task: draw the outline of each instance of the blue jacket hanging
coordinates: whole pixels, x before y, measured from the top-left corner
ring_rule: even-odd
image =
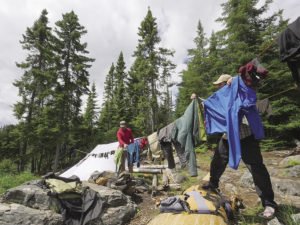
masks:
[[[256,139],[260,139],[264,138],[264,132],[262,122],[256,107],[256,92],[251,88],[245,85],[240,76],[238,76],[233,78],[231,85],[226,85],[212,95],[206,100],[204,101],[205,115],[205,123],[207,134],[222,133],[227,133],[229,148],[229,166],[234,169],[237,169],[241,158],[241,150],[239,130],[240,132],[240,126],[243,116],[246,116],[253,135],[254,135]]]
[[[132,165],[133,163],[137,163],[137,167],[141,166],[140,165],[140,149],[139,144],[140,146],[140,140],[135,140],[134,143],[129,144],[127,147],[127,155],[128,165]]]

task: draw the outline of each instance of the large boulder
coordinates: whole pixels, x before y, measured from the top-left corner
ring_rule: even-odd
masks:
[[[253,183],[253,178],[250,172],[248,170],[246,171],[245,171],[243,175],[241,177],[239,181],[239,182],[241,186],[242,187],[246,188],[250,188],[255,189],[254,182]]]
[[[58,204],[56,200],[47,195],[47,190],[33,184],[24,184],[17,187],[9,189],[10,190],[6,191],[2,197],[2,201],[5,202],[20,204],[34,209],[39,209],[43,210],[56,209],[58,208]]]
[[[62,215],[56,213],[60,206],[57,200],[47,194],[49,190],[42,188],[32,183],[28,183],[8,190],[2,197],[0,205],[0,225],[63,225],[63,220]],[[121,191],[98,185],[85,182],[84,181],[83,186],[87,186],[100,194],[101,201],[104,201],[104,206],[103,211],[99,217],[99,218],[89,222],[88,225],[119,225],[124,224],[130,220],[135,214],[137,210],[136,204],[132,202],[130,197],[123,194]]]
[[[108,224],[113,225],[119,225],[123,224],[127,222],[132,218],[133,218],[137,210],[137,208],[136,204],[132,202],[130,197],[123,194],[121,191],[117,190],[111,189],[107,187],[86,182],[83,182],[83,186],[87,186],[99,193],[102,199],[103,200],[108,204],[108,208],[106,208],[103,214],[99,219],[94,221],[92,224],[95,225],[104,225]]]
[[[0,224],[3,225],[58,225],[63,225],[63,220],[61,215],[54,212],[50,210],[45,210],[33,209],[19,204],[11,203],[13,204],[0,203]]]
[[[293,155],[295,156],[291,156],[284,158],[281,162],[280,160],[279,166],[284,167],[290,167],[298,165],[300,165],[300,155]]]
[[[300,196],[300,180],[294,179],[273,178],[272,178],[272,183],[274,192],[277,194],[281,195]]]

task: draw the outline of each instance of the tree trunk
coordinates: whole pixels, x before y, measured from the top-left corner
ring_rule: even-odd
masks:
[[[59,157],[60,149],[60,144],[58,143],[57,142],[55,156],[54,163],[53,172],[57,172],[58,166]]]

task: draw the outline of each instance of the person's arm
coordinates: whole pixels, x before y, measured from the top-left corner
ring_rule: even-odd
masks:
[[[120,145],[120,147],[124,147],[125,142],[124,142],[122,133],[119,131],[118,130],[117,135],[118,141]]]

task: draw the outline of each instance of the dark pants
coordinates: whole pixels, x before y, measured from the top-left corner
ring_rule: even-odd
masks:
[[[180,161],[181,167],[183,168],[186,166],[187,162],[187,160],[185,154],[185,149],[181,147],[181,145],[180,143],[176,141],[171,141],[173,142],[160,142],[160,145],[163,152],[164,158],[167,159],[168,163],[168,168],[171,169],[175,168],[175,162],[173,153],[173,149],[172,144],[173,144]]]
[[[172,144],[171,142],[160,142],[161,148],[163,152],[164,158],[167,159],[168,164],[168,168],[170,169],[174,169],[175,167],[175,160],[174,160]]]
[[[261,198],[262,204],[264,207],[267,206],[277,207],[277,205],[274,201],[274,194],[271,183],[270,176],[267,169],[263,163],[263,159],[260,150],[259,141],[255,139],[253,135],[241,140],[241,147],[242,159],[246,165],[248,169],[252,175],[258,196]],[[212,160],[210,170],[210,183],[214,186],[218,188],[219,180],[225,169],[228,163],[229,155],[229,150],[228,141],[222,138],[221,138]]]

